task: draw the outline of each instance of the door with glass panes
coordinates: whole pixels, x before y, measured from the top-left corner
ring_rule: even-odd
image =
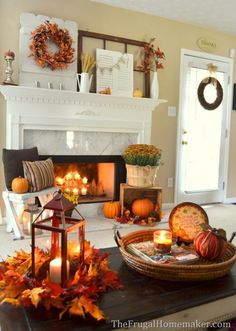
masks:
[[[230,83],[230,78],[232,71],[232,59],[215,56],[203,53],[194,52],[182,50],[181,68],[180,99],[178,125],[176,182],[176,187],[175,198],[176,202],[190,201],[203,204],[205,203],[222,202],[224,198],[225,183],[227,174],[227,164],[228,132],[230,117],[230,107],[229,102],[231,95],[232,87]]]

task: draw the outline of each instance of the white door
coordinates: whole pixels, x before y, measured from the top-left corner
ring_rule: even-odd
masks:
[[[232,100],[232,86],[230,78],[232,74],[232,59],[212,55],[198,52],[193,52],[182,49],[181,60],[180,96],[177,141],[177,152],[175,202],[178,203],[185,201],[190,201],[201,204],[207,203],[222,202],[225,196],[225,184],[227,176],[228,152],[228,142],[230,115]]]

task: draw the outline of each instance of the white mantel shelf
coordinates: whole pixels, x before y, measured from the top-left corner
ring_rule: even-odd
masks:
[[[140,98],[116,97],[118,96],[95,94],[91,93],[85,94],[73,91],[17,86],[4,85],[0,85],[0,91],[3,95],[6,101],[6,148],[13,149],[28,148],[32,146],[38,146],[41,154],[59,153],[60,147],[65,142],[65,137],[62,132],[74,131],[76,138],[76,145],[82,147],[76,149],[73,153],[78,154],[83,152],[89,154],[92,145],[92,152],[97,154],[108,152],[108,144],[111,148],[110,153],[121,153],[122,148],[129,143],[150,143],[151,139],[152,119],[152,113],[160,103],[167,102],[164,100]],[[72,153],[71,149],[64,152]],[[56,144],[59,140],[60,144]]]
[[[88,94],[71,91],[58,90],[54,89],[47,89],[30,87],[18,86],[4,85],[0,85],[0,90],[4,97],[6,101],[15,102],[27,103],[31,103],[38,102],[36,103],[65,104],[86,106],[87,105],[98,108],[113,108],[139,110],[153,110],[161,103],[168,102],[165,100],[160,99],[142,98],[133,98],[99,94],[93,93],[88,93]]]

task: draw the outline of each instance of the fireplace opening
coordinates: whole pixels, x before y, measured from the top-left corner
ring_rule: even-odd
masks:
[[[120,190],[120,183],[124,183],[126,180],[126,171],[124,162],[122,157],[118,155],[101,156],[93,155],[78,155],[80,156],[72,155],[41,155],[40,159],[52,158],[54,165],[55,185],[63,191],[75,197],[78,196],[78,203],[92,203],[109,201],[114,200],[119,200]]]

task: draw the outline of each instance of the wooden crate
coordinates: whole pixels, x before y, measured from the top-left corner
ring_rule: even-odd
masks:
[[[150,199],[154,204],[158,205],[158,206],[161,211],[162,205],[162,188],[160,187],[155,186],[151,187],[136,187],[130,186],[124,183],[120,183],[120,196],[121,210],[121,214],[123,214],[124,208],[126,208],[130,209],[132,204],[132,203],[135,199],[146,198]]]

